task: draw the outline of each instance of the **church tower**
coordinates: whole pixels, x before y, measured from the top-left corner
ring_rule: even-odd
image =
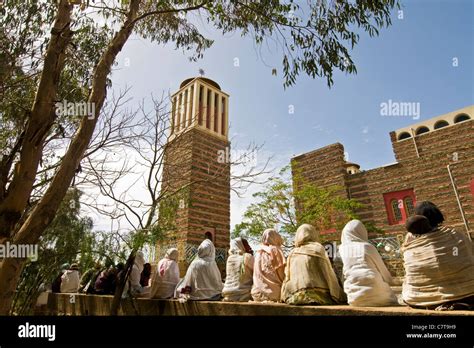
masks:
[[[170,134],[164,153],[162,192],[166,195],[174,198],[176,207],[173,217],[175,230],[166,235],[166,239],[158,244],[156,256],[161,259],[168,247],[176,247],[179,252],[179,263],[181,275],[185,273],[188,266],[197,252],[197,247],[206,238],[211,239],[216,247],[216,260],[221,270],[225,270],[225,265],[230,236],[230,165],[229,161],[230,145],[228,138],[228,103],[229,95],[222,91],[217,83],[207,78],[198,77],[187,79],[181,83],[179,90],[172,95],[172,102]],[[166,215],[165,208],[160,205],[160,218]]]

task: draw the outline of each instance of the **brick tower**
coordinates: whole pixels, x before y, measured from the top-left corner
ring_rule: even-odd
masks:
[[[177,247],[179,251],[179,265],[182,276],[196,253],[198,245],[206,238],[211,239],[216,247],[216,260],[220,269],[224,271],[230,236],[230,164],[226,155],[230,150],[230,143],[228,139],[228,103],[229,95],[223,92],[217,83],[207,78],[197,77],[187,79],[181,83],[179,90],[172,95],[171,126],[169,139],[164,152],[164,158],[162,192],[173,196],[177,206],[173,217],[175,228],[174,232],[169,232],[164,241],[157,246],[156,258],[161,258],[168,247]],[[160,217],[166,214],[162,205],[160,206]]]

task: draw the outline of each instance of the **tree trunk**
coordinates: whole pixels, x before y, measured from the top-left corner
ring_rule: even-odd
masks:
[[[20,244],[33,244],[37,243],[42,234],[51,222],[73,179],[76,171],[92,137],[99,115],[107,94],[106,85],[107,77],[110,73],[113,62],[127,41],[134,27],[134,19],[136,18],[141,0],[131,0],[129,10],[126,21],[113,38],[100,59],[94,71],[92,89],[88,102],[95,105],[96,116],[92,119],[84,118],[62,161],[60,166],[45,194],[13,237],[13,243]],[[0,265],[0,315],[8,315],[13,297],[25,259],[4,259]],[[20,167],[24,164],[20,159]],[[25,174],[31,175],[31,171]]]
[[[72,33],[70,29],[71,14],[73,6],[69,4],[69,0],[61,0],[51,33],[51,39],[45,54],[44,64],[34,102],[28,119],[21,145],[19,162],[15,166],[13,178],[3,199],[0,203],[0,239],[11,237],[15,225],[20,219],[25,209],[31,193],[42,155],[45,138],[55,119],[54,105],[61,73],[64,67],[65,51],[70,42]]]

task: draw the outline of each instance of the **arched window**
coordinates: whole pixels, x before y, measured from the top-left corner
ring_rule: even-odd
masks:
[[[469,115],[465,114],[461,114],[457,115],[454,119],[454,123],[457,123],[469,120],[470,119]]]
[[[391,199],[391,205],[393,216],[395,222],[399,222],[402,221],[402,214],[400,209],[399,202],[397,199],[393,199],[392,201]]]
[[[419,135],[429,132],[429,128],[425,126],[420,126],[416,131],[416,135]]]
[[[415,195],[412,188],[400,191],[396,191],[384,193],[383,196],[384,201],[389,225],[396,225],[404,223],[408,217],[414,214],[414,208],[416,201]]]
[[[410,133],[406,132],[402,132],[398,137],[398,140],[401,140],[406,139],[411,137]]]
[[[406,196],[403,201],[404,203],[405,212],[407,216],[408,217],[414,215],[414,205],[413,200],[410,196]]]
[[[450,125],[449,124],[448,122],[444,120],[439,120],[441,121],[437,121],[434,126],[434,129],[439,129]]]

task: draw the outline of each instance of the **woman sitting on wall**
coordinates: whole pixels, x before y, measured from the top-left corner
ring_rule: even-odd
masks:
[[[297,230],[295,238],[295,247],[288,256],[285,272],[285,279],[283,283],[281,297],[284,302],[294,305],[303,305],[307,304],[326,305],[340,304],[345,302],[345,295],[338,282],[337,277],[331,265],[331,263],[323,246],[319,242],[319,234],[314,227],[308,224],[303,224]]]
[[[353,306],[389,306],[398,304],[397,299],[389,284],[392,284],[392,277],[376,248],[368,242],[368,233],[362,222],[358,220],[352,220],[343,228],[341,239],[342,243],[339,249],[343,263],[344,285],[344,290],[347,296],[349,304]]]
[[[137,251],[135,258],[134,263],[130,272],[129,278],[128,278],[123,291],[122,297],[126,297],[131,294],[132,296],[139,297],[145,297],[149,295],[150,287],[143,287],[140,283],[141,274],[143,270],[145,262],[144,255],[142,251]]]
[[[406,226],[408,231],[402,250],[404,255],[405,277],[403,285],[402,297],[405,303],[416,308],[443,310],[474,309],[474,267],[473,244],[465,234],[443,225],[444,217],[440,210],[431,202],[425,201],[417,204],[415,208],[415,216],[407,220]]]
[[[197,253],[197,257],[193,260],[188,268],[185,276],[178,285],[176,291],[176,297],[184,298],[192,300],[220,300],[223,287],[222,278],[215,259],[215,248],[212,242],[208,238],[199,245]]]
[[[285,259],[281,247],[283,241],[281,236],[273,229],[268,229],[264,231],[262,238],[262,244],[256,254],[255,259],[253,279],[253,286],[251,292],[253,300],[258,302],[271,301],[277,302],[280,301],[281,292],[281,288],[284,278]]]
[[[178,260],[178,250],[175,248],[171,248],[166,251],[164,258],[160,260],[157,266],[156,270],[152,276],[150,297],[158,299],[165,299],[173,297],[174,291],[179,281],[179,267],[177,262]]]
[[[253,277],[254,259],[252,250],[248,244],[247,240],[239,237],[230,241],[229,255],[226,266],[226,279],[222,293],[223,297],[223,301],[238,301],[238,302],[251,300],[251,292],[253,281]]]

